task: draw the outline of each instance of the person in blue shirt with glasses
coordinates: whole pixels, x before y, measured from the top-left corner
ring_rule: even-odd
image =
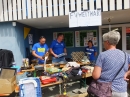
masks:
[[[50,48],[50,52],[53,56],[52,59],[52,63],[58,63],[62,61],[63,62],[67,62],[65,60],[65,56],[59,57],[57,56],[64,53],[67,55],[67,52],[65,44],[63,40],[64,40],[64,35],[62,33],[58,33],[57,38],[57,39],[52,41]]]
[[[46,38],[43,36],[41,36],[38,43],[34,44],[33,48],[32,49],[32,55],[36,58],[34,59],[38,59],[38,64],[44,64],[44,60],[43,56],[45,56],[46,52],[47,54],[49,49],[46,43],[44,42],[46,42]]]
[[[97,55],[97,51],[93,44],[92,40],[90,40],[88,41],[88,45],[85,49],[85,53],[86,52],[92,65],[96,64],[95,63],[95,58]]]

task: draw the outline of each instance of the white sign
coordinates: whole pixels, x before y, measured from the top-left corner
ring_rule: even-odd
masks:
[[[28,34],[29,44],[33,44],[33,34]]]
[[[79,36],[80,32],[79,31],[75,31],[75,41],[76,47],[80,47],[80,34]]]
[[[69,15],[69,25],[70,29],[72,27],[78,27],[91,26],[95,26],[102,25],[101,14],[101,10],[89,10],[87,11],[74,12],[70,12]]]
[[[56,40],[57,38],[57,32],[54,32],[53,35],[53,40]]]

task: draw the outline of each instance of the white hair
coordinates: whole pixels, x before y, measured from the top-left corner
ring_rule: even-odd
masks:
[[[104,34],[103,37],[103,41],[107,41],[112,45],[117,45],[120,39],[120,33],[118,31],[114,30],[113,31],[109,31],[109,32]]]

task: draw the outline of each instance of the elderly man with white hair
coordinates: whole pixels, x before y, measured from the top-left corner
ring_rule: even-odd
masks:
[[[124,78],[125,73],[128,71],[128,64],[130,64],[130,58],[128,54],[118,49],[116,49],[116,45],[117,45],[120,39],[120,33],[118,31],[114,30],[104,34],[103,36],[103,40],[104,48],[107,50],[103,52],[99,54],[99,55],[96,62],[92,76],[96,81],[102,83],[102,84],[107,83],[111,83],[111,87],[110,88],[112,91],[112,97],[128,97],[127,94],[127,83]],[[99,96],[102,97],[109,97],[107,96]],[[102,87],[104,86],[99,86]],[[107,92],[106,90],[105,92]]]

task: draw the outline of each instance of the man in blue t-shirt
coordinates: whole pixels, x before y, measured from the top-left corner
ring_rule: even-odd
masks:
[[[57,36],[57,39],[52,41],[51,48],[50,46],[50,51],[53,56],[52,59],[52,63],[57,63],[63,61],[65,61],[65,57],[58,57],[58,55],[63,53],[67,53],[65,45],[64,41],[63,43],[64,35],[61,33],[60,32]]]
[[[43,57],[48,51],[48,47],[46,43],[45,45],[46,40],[44,36],[41,36],[39,40],[39,43],[34,44],[33,48],[31,49],[33,50],[32,53],[33,56],[38,59],[38,63],[40,64],[44,64],[44,60]]]
[[[94,64],[95,62],[95,56],[97,56],[97,51],[95,47],[94,48],[93,43],[90,39],[88,42],[88,46],[85,48],[85,52],[87,52],[87,54],[91,63]]]

